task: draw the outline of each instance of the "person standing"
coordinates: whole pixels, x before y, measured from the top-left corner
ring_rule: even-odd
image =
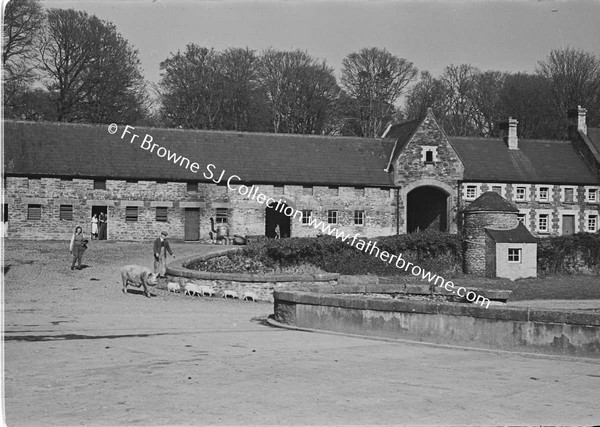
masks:
[[[91,224],[91,238],[94,239],[98,239],[98,219],[96,214],[95,213],[92,217]]]
[[[166,231],[162,231],[160,237],[156,238],[153,245],[154,257],[154,272],[160,277],[164,278],[166,273],[166,264],[167,252],[175,258],[168,241],[166,238],[168,234]]]
[[[71,270],[76,269],[75,265],[77,262],[77,269],[81,271],[81,263],[83,254],[87,248],[88,241],[83,234],[81,226],[77,226],[74,233],[71,238],[70,245],[70,252],[73,256],[73,262],[72,260]]]
[[[101,212],[99,218],[99,240],[106,240],[107,236],[106,237],[107,218],[106,214],[103,212]]]

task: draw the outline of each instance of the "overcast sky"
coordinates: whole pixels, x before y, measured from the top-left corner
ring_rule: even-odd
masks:
[[[532,72],[539,60],[545,58],[552,48],[574,47],[600,55],[600,1],[555,1],[549,0],[527,1],[345,1],[315,1],[275,0],[267,1],[139,0],[41,0],[46,8],[71,8],[80,9],[114,23],[120,32],[139,52],[146,78],[152,82],[158,82],[160,77],[159,63],[191,42],[221,50],[229,46],[246,47],[260,51],[266,48],[306,50],[315,57],[326,60],[339,77],[342,60],[348,53],[373,46],[387,49],[394,54],[412,61],[419,70],[427,70],[438,76],[448,64],[471,64],[483,70],[516,71]]]

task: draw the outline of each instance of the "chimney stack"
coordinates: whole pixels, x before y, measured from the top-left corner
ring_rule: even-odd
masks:
[[[568,111],[568,117],[569,125],[575,128],[579,131],[587,135],[587,130],[586,117],[587,109],[582,108],[579,104],[576,109],[572,109]]]
[[[518,120],[509,116],[508,121],[500,124],[500,129],[504,131],[504,140],[510,150],[519,150],[518,145],[517,128]]]

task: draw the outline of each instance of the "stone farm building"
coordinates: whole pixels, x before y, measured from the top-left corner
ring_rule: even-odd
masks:
[[[447,137],[430,110],[422,119],[390,127],[380,139],[346,137],[291,135],[148,128],[131,128],[124,134],[125,125],[112,135],[105,125],[4,121],[4,217],[8,238],[41,239],[67,239],[77,224],[89,233],[91,216],[102,211],[108,215],[108,239],[147,240],[166,229],[174,239],[207,240],[211,229],[210,217],[229,226],[229,235],[273,235],[278,224],[282,236],[315,236],[318,231],[307,223],[314,217],[346,232],[369,237],[417,231],[432,228],[454,232],[461,230],[462,209],[486,191],[495,191],[519,209],[519,219],[534,236],[599,231],[600,172],[600,129],[586,128],[584,108],[571,112],[570,141],[519,140],[515,120],[509,120],[506,138],[481,138]],[[301,218],[291,219],[274,208],[240,195],[239,185],[253,186],[274,199],[303,213]],[[177,163],[143,148],[141,143],[150,136],[154,144],[186,158]],[[227,177],[237,176],[228,189]]]

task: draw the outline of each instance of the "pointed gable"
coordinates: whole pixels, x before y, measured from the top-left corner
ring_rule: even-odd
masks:
[[[437,121],[431,109],[428,109],[427,114],[421,119],[393,126],[386,134],[386,138],[395,138],[396,142],[389,161],[388,169],[393,169],[395,185],[401,185],[421,179],[433,179],[452,185],[463,178],[464,166],[460,158],[450,143],[449,139]]]

